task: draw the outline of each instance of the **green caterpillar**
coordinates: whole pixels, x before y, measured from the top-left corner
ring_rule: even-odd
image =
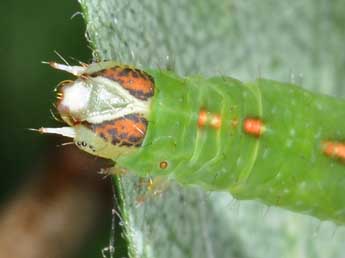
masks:
[[[168,71],[154,70],[143,71],[133,67],[118,64],[114,62],[102,62],[81,67],[50,63],[54,68],[67,71],[77,76],[76,80],[62,83],[59,88],[57,108],[63,120],[67,122],[70,127],[56,128],[40,128],[42,133],[56,133],[73,138],[78,147],[94,155],[113,159],[119,167],[125,168],[141,176],[152,175],[170,175],[182,184],[192,184],[199,185],[209,190],[228,191],[237,199],[254,199],[262,202],[315,216],[323,220],[330,220],[340,224],[345,223],[345,129],[344,125],[345,111],[345,101],[327,96],[313,93],[291,84],[262,79],[249,83],[243,83],[229,77],[215,77],[207,79],[197,76],[182,78]]]

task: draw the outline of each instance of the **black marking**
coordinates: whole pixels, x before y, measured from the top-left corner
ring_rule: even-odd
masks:
[[[122,133],[118,135],[118,139],[119,137],[121,140],[129,138],[128,137],[128,133]]]
[[[146,131],[148,123],[146,119],[142,114],[136,113],[132,113],[116,119],[107,121],[97,124],[93,124],[85,122],[81,123],[99,136],[106,141],[114,145],[123,146],[137,147],[141,145],[145,136]],[[139,126],[140,130],[136,130],[134,126]],[[84,147],[86,147],[85,142],[80,144]],[[120,123],[128,123],[128,129],[126,125]]]
[[[129,139],[130,142],[135,143],[139,141],[140,141],[140,137],[130,136]]]
[[[139,78],[140,77],[137,71],[133,70],[132,72],[132,76],[135,78]]]
[[[108,129],[107,132],[112,138],[116,138],[118,134],[117,130],[113,128],[112,129]]]
[[[129,68],[126,68],[122,69],[122,70],[119,74],[120,77],[127,77],[128,75],[131,71],[131,69]],[[121,67],[117,67],[113,70],[120,68]]]
[[[114,145],[117,145],[121,143],[117,138],[113,139],[112,139],[111,143]]]

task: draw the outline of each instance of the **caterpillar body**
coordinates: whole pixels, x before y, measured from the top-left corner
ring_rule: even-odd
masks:
[[[67,71],[77,76],[77,80],[64,82],[59,86],[57,108],[62,118],[70,126],[59,128],[40,128],[42,133],[57,133],[73,138],[78,147],[91,154],[115,160],[117,165],[142,176],[151,175],[169,175],[181,183],[199,185],[209,190],[228,191],[237,199],[254,199],[272,205],[315,216],[322,220],[330,220],[340,224],[345,223],[345,128],[344,124],[345,112],[345,101],[331,97],[313,93],[291,84],[262,79],[247,83],[223,76],[206,79],[200,76],[195,76],[182,78],[168,71],[139,69],[110,61],[81,66],[70,66],[51,63],[54,68]]]

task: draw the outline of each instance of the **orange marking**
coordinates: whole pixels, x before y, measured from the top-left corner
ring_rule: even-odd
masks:
[[[218,114],[214,115],[213,114],[211,120],[210,124],[213,128],[218,129],[221,127],[222,121],[221,116]]]
[[[205,127],[206,126],[213,127],[211,128],[217,129],[221,128],[222,122],[222,118],[220,114],[211,113],[206,110],[207,109],[201,108],[199,112],[198,119],[198,127],[201,128]]]
[[[92,76],[98,76],[100,75],[112,80],[119,82],[121,86],[128,90],[132,95],[142,100],[146,100],[154,95],[154,81],[152,77],[148,74],[138,69],[124,66],[117,66],[102,70],[91,75]]]
[[[209,113],[206,109],[202,108],[201,108],[199,112],[198,119],[198,127],[201,128],[207,126],[209,126],[215,129],[219,129],[221,127],[222,123],[222,119],[220,115],[219,114],[215,114]]]
[[[168,166],[168,162],[167,161],[164,161],[160,162],[160,168],[162,169],[166,169]]]
[[[323,153],[328,156],[336,158],[339,158],[345,161],[345,144],[343,143],[327,141],[326,141],[322,143],[322,145]]]
[[[198,122],[198,126],[200,127],[204,127],[206,125],[207,119],[207,114],[206,110],[202,109],[199,112]]]
[[[140,146],[145,137],[147,126],[147,121],[141,114],[133,113],[120,118],[108,121],[98,124],[88,124],[87,126],[94,132],[105,140],[110,142],[115,145]]]
[[[243,128],[246,133],[257,137],[261,136],[261,133],[262,135],[264,129],[264,125],[262,121],[260,119],[254,118],[246,118],[244,121],[244,123]]]

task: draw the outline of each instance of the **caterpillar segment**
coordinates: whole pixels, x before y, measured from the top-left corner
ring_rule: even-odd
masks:
[[[139,70],[133,67],[120,65],[114,62],[104,62],[82,67],[70,67],[58,64],[50,64],[55,68],[76,74],[77,80],[63,84],[59,89],[58,111],[69,127],[57,128],[41,128],[43,133],[57,133],[73,138],[78,147],[90,153],[115,160],[116,164],[141,176],[152,175],[166,175],[174,178],[182,184],[203,186],[207,190],[228,191],[236,198],[243,200],[259,200],[269,205],[274,205],[339,223],[345,223],[345,190],[343,186],[345,179],[344,152],[345,127],[342,119],[345,115],[345,101],[313,93],[291,84],[262,79],[249,83],[244,83],[228,77],[215,77],[207,79],[197,76],[181,78],[170,72],[158,70]]]

